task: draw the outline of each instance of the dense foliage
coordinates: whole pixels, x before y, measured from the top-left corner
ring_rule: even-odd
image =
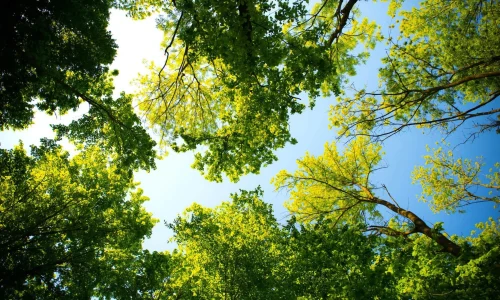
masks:
[[[46,140],[42,146],[32,148],[32,155],[28,156],[21,145],[12,150],[0,150],[0,213],[1,254],[0,259],[0,282],[3,298],[21,298],[37,296],[47,298],[67,296],[73,298],[85,298],[92,295],[92,288],[99,283],[99,273],[95,273],[109,253],[118,250],[128,252],[140,251],[143,237],[150,234],[156,221],[141,205],[148,199],[132,180],[127,171],[109,163],[108,157],[97,147],[88,148],[72,158],[58,146]]]
[[[389,48],[388,55],[383,60],[384,66],[379,70],[380,90],[371,92],[363,89],[356,91],[354,97],[347,95],[339,98],[338,104],[332,107],[331,118],[334,125],[340,127],[342,135],[368,134],[378,139],[384,139],[397,133],[409,126],[425,128],[439,127],[446,132],[452,132],[471,118],[477,122],[473,135],[499,127],[499,109],[496,102],[500,94],[500,56],[498,52],[500,45],[499,27],[500,23],[500,6],[497,0],[446,1],[438,0],[427,0],[409,11],[399,10],[402,0],[392,0],[390,13],[397,21],[400,32],[399,36],[386,38]],[[494,118],[483,118],[488,115]]]
[[[499,126],[497,102],[500,95],[500,6],[497,0],[427,0],[406,11],[401,0],[392,0],[388,12],[398,27],[398,36],[381,36],[377,23],[360,18],[357,0],[322,0],[309,7],[308,1],[256,0],[171,0],[101,0],[97,1],[23,0],[7,2],[0,14],[0,28],[3,38],[0,47],[0,130],[23,129],[31,125],[36,110],[55,115],[88,107],[81,118],[67,124],[54,124],[55,140],[44,139],[28,153],[22,143],[12,149],[0,149],[0,297],[39,299],[425,299],[496,299],[500,293],[500,220],[484,219],[470,236],[451,236],[444,231],[442,221],[431,225],[391,194],[386,185],[373,181],[373,174],[381,167],[384,140],[412,126],[443,129],[446,135],[461,131],[461,124],[474,118],[476,130],[466,132],[465,142]],[[290,134],[289,119],[323,96],[337,96],[330,112],[331,127],[339,129],[339,136],[351,138],[343,146],[337,141],[326,143],[323,155],[305,154],[294,171],[281,171],[272,179],[275,187],[290,192],[285,205],[290,215],[283,223],[276,220],[271,205],[264,202],[262,188],[231,194],[231,200],[210,208],[194,203],[167,226],[173,231],[174,251],[151,252],[141,247],[157,222],[143,205],[148,199],[133,178],[134,171],[155,168],[157,142],[160,151],[195,152],[194,166],[210,181],[237,180],[245,174],[255,173],[278,158],[274,151],[296,141]],[[499,162],[486,171],[483,161],[458,157],[447,143],[425,157],[425,166],[415,166],[411,179],[422,186],[421,198],[434,212],[463,213],[462,207],[484,201],[498,206],[500,186]],[[150,73],[139,76],[140,90],[132,95],[114,93],[113,78],[118,72],[108,70],[118,47],[107,29],[111,7],[125,10],[136,20],[156,14],[158,27],[164,32],[164,65],[150,65]],[[379,41],[385,41],[389,49],[379,72],[380,90],[371,92],[362,89],[350,94],[345,81]],[[65,137],[77,147],[70,155],[59,144]],[[144,126],[149,126],[155,134],[152,138]]]
[[[99,142],[109,151],[122,154],[119,159],[136,168],[148,169],[154,167],[155,152],[153,148],[155,143],[142,127],[139,119],[132,109],[130,97],[122,94],[118,99],[113,99],[113,89],[112,78],[118,71],[109,71],[109,67],[115,56],[117,47],[107,28],[112,1],[108,0],[73,0],[69,1],[63,0],[24,0],[20,1],[8,1],[0,13],[2,42],[0,46],[0,129],[23,129],[31,124],[36,109],[51,114],[61,114],[80,108],[83,101],[91,106],[88,112],[81,120],[76,120],[69,126],[58,125],[57,130],[61,137],[66,137],[78,143],[93,145]]]
[[[115,55],[116,45],[106,29],[108,23],[110,3],[108,0],[92,1],[65,1],[61,0],[47,1],[20,0],[22,1],[8,1],[4,6],[1,13],[2,27],[2,42],[0,50],[0,73],[2,78],[0,91],[1,103],[0,128],[22,128],[31,124],[35,105],[38,109],[52,113],[57,111],[64,112],[77,107],[80,101],[78,96],[62,86],[67,84],[84,93],[89,89],[92,79],[107,72],[107,65],[111,63]]]
[[[277,160],[274,151],[296,141],[289,133],[289,116],[305,110],[304,102],[298,97],[301,92],[308,93],[311,107],[319,95],[338,94],[343,76],[354,73],[354,66],[368,55],[364,52],[354,55],[354,50],[360,43],[371,49],[376,39],[376,25],[365,20],[349,19],[359,14],[353,6],[356,0],[347,2],[325,1],[312,9],[312,15],[305,9],[306,1],[204,1],[195,3],[191,0],[165,1],[146,1],[122,0],[121,5],[129,9],[132,16],[140,18],[152,12],[159,12],[159,28],[165,32],[165,63],[161,66],[151,65],[151,73],[140,78],[143,89],[138,100],[140,108],[148,120],[148,124],[158,131],[161,145],[169,146],[175,151],[190,151],[203,144],[205,150],[196,154],[193,167],[201,171],[208,180],[221,181],[224,173],[231,181],[237,181],[241,175],[259,172],[260,168]]]

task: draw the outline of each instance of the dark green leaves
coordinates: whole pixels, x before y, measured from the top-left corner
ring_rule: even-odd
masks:
[[[107,69],[106,65],[111,63],[115,55],[116,44],[107,30],[110,5],[108,0],[88,1],[40,1],[22,0],[9,2],[1,11],[3,41],[0,47],[0,72],[1,76],[0,97],[0,129],[11,128],[18,129],[25,128],[32,123],[34,107],[49,113],[59,112],[63,113],[71,109],[76,109],[80,102],[77,95],[62,86],[59,82],[65,82],[73,86],[86,90],[92,78],[101,76]]]

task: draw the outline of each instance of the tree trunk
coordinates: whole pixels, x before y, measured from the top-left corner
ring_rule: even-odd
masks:
[[[369,200],[365,200],[366,202],[370,202],[379,204],[384,206],[400,215],[405,217],[412,221],[415,227],[415,232],[419,232],[425,235],[433,240],[443,247],[443,251],[451,254],[456,257],[460,256],[461,251],[461,247],[456,244],[450,240],[442,234],[438,232],[434,232],[424,221],[412,212],[401,208],[385,200],[374,197]]]

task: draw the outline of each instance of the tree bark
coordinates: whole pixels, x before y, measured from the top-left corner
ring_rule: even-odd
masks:
[[[414,231],[421,233],[425,235],[433,240],[443,247],[443,251],[451,254],[456,257],[460,256],[461,251],[461,247],[456,244],[450,240],[442,234],[438,232],[434,232],[422,219],[412,212],[401,208],[385,200],[374,197],[364,201],[382,205],[402,216],[412,221],[415,227]]]
[[[330,37],[326,44],[329,48],[331,46],[334,40],[338,38],[341,34],[343,29],[346,25],[351,11],[358,0],[349,0],[347,4],[341,10],[340,8],[342,4],[342,1],[339,2],[339,6],[337,9],[338,14],[337,16],[339,19],[337,27]]]

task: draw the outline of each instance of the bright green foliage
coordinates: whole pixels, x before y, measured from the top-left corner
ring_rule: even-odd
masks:
[[[122,93],[117,99],[113,98],[114,87],[112,74],[106,74],[92,81],[91,88],[86,94],[80,95],[88,100],[91,105],[87,114],[83,115],[80,119],[72,121],[69,125],[63,125],[61,124],[52,126],[59,138],[65,137],[77,144],[83,144],[87,147],[93,147],[97,145],[104,151],[111,154],[118,153],[115,157],[120,164],[120,167],[127,168],[131,171],[139,168],[145,170],[156,167],[155,161],[157,152],[153,149],[156,144],[142,126],[139,118],[134,112],[132,104],[132,96]],[[85,95],[92,95],[92,99]]]
[[[239,194],[232,194],[232,202],[225,202],[213,209],[205,208],[195,204],[189,208],[169,226],[174,232],[174,240],[178,245],[178,263],[174,265],[174,269],[166,284],[167,294],[167,299],[175,299],[174,294],[184,299],[281,299],[287,291],[282,289],[280,282],[281,275],[277,270],[282,259],[279,244],[279,236],[280,230],[272,212],[271,206],[263,202],[258,198],[263,195],[261,189],[249,192],[243,191]]]
[[[116,53],[116,45],[107,29],[111,0],[40,0],[11,1],[3,7],[0,13],[2,40],[0,47],[0,129],[11,128],[18,129],[25,128],[31,124],[35,107],[42,111],[62,114],[71,109],[76,109],[80,102],[79,96],[64,86],[69,85],[77,90],[86,91],[93,79],[99,77],[106,72]]]
[[[496,203],[500,203],[500,198],[499,194],[500,186],[499,163],[495,164],[494,168],[490,169],[490,174],[485,175],[481,172],[484,164],[479,161],[474,162],[468,159],[454,159],[453,153],[450,149],[447,153],[441,148],[433,149],[433,155],[428,155],[424,157],[426,162],[424,166],[415,167],[412,176],[414,182],[419,182],[422,186],[422,193],[421,200],[429,203],[433,211],[438,212],[444,210],[448,212],[455,212],[456,209],[476,202],[489,201]],[[484,176],[490,182],[485,182],[480,178]]]
[[[335,228],[331,220],[320,220],[313,225],[298,226],[293,217],[284,228],[280,227],[272,215],[271,207],[260,200],[262,192],[258,189],[250,192],[243,191],[238,195],[232,195],[232,203],[225,202],[213,209],[205,208],[195,204],[186,210],[184,214],[169,225],[174,231],[174,240],[178,245],[169,262],[171,272],[162,287],[154,294],[163,299],[280,299],[361,298],[369,296],[387,297],[395,292],[391,288],[393,280],[390,275],[386,276],[383,268],[371,268],[379,243],[383,240],[374,235],[368,237],[360,232],[364,225],[347,226]]]
[[[433,0],[424,1],[410,11],[401,11],[397,10],[399,0],[395,0],[391,6],[391,14],[399,25],[400,35],[396,37],[388,37],[387,42],[390,47],[388,55],[383,61],[385,65],[379,70],[380,90],[374,92],[358,91],[353,97],[347,96],[340,97],[337,105],[332,106],[331,115],[332,125],[340,128],[340,135],[365,134],[367,130],[379,129],[369,133],[377,138],[386,138],[409,126],[415,126],[427,128],[437,126],[449,132],[453,131],[467,119],[487,115],[498,116],[499,108],[494,105],[497,98],[500,94],[500,57],[498,51],[500,47],[500,3],[496,0],[472,0],[468,1],[456,0],[449,1]],[[480,120],[479,132],[498,127],[498,121],[488,121]]]
[[[491,217],[488,222],[480,223],[475,226],[481,231],[477,237],[468,237],[464,239],[470,247],[464,255],[463,260],[455,269],[458,275],[457,280],[459,287],[457,294],[462,295],[464,299],[469,298],[495,299],[500,293],[500,287],[498,284],[498,278],[500,278],[500,219],[494,221]]]
[[[297,160],[298,168],[293,175],[284,170],[277,174],[273,181],[276,188],[285,188],[290,190],[290,199],[285,203],[285,207],[301,221],[309,222],[316,219],[323,214],[341,223],[355,224],[364,221],[362,212],[366,212],[372,218],[378,218],[379,214],[373,203],[360,201],[361,198],[369,196],[369,191],[372,187],[369,178],[371,174],[376,168],[381,159],[381,145],[374,143],[370,143],[368,139],[358,138],[347,145],[343,153],[338,151],[336,143],[326,143],[323,155],[317,157],[306,154],[304,158]]]
[[[303,159],[298,161],[298,168],[293,175],[283,170],[273,179],[276,188],[288,188],[290,192],[290,201],[284,205],[303,222],[312,222],[321,217],[329,218],[334,221],[334,226],[338,224],[346,224],[371,223],[366,230],[389,236],[399,236],[406,237],[413,234],[422,234],[437,243],[444,251],[458,257],[461,251],[460,247],[440,232],[428,226],[425,221],[411,211],[400,207],[398,203],[391,195],[385,186],[377,187],[370,182],[370,175],[377,170],[377,165],[381,159],[380,145],[376,143],[371,143],[367,137],[358,137],[349,143],[343,153],[338,152],[335,144],[325,144],[325,154],[317,157],[307,156]],[[382,216],[378,209],[384,207],[405,220],[404,222],[390,222],[380,223]],[[378,189],[383,188],[391,201],[384,200],[373,193]]]
[[[130,297],[164,299],[402,299],[433,299],[441,295],[448,295],[454,299],[470,299],[478,296],[482,299],[494,299],[498,292],[496,282],[499,275],[498,265],[500,236],[497,223],[492,220],[477,227],[483,231],[478,235],[465,238],[452,237],[463,249],[461,257],[457,258],[443,252],[440,246],[424,235],[391,235],[367,234],[371,229],[364,224],[340,225],[334,220],[319,217],[315,222],[299,225],[293,216],[282,229],[273,217],[271,207],[257,198],[263,196],[260,190],[249,192],[243,191],[238,195],[232,195],[233,203],[224,202],[214,209],[205,208],[195,204],[169,226],[173,229],[178,247],[171,255],[167,254],[124,256],[118,252],[112,253],[114,260],[109,261],[114,267],[107,277],[112,284],[106,286],[108,293],[99,294],[121,298]],[[407,230],[408,226],[394,219],[387,225],[395,231]],[[433,231],[437,234],[443,229],[437,223]]]
[[[382,240],[374,235],[366,235],[361,233],[362,225],[334,227],[331,220],[320,219],[315,224],[297,226],[293,217],[286,228],[288,234],[284,240],[288,246],[287,250],[289,255],[285,263],[285,268],[289,268],[290,282],[286,288],[292,288],[300,299],[386,299],[393,298],[396,291],[392,289],[393,285],[391,274],[387,273],[382,266],[373,266],[376,256],[376,251]]]
[[[150,252],[147,250],[136,252],[116,250],[106,251],[96,272],[96,277],[99,278],[98,285],[94,292],[95,296],[108,299],[159,299],[163,292],[162,287],[165,281],[170,276],[171,268],[171,255],[167,252]]]
[[[0,289],[4,298],[31,298],[35,296],[42,298],[89,298],[100,279],[94,271],[109,251],[135,252],[141,249],[141,244],[144,237],[149,235],[156,220],[141,206],[147,199],[133,181],[127,170],[118,168],[109,161],[109,157],[96,147],[90,147],[72,158],[53,142],[45,140],[40,147],[32,147],[32,156],[27,155],[21,145],[12,150],[0,150]]]
[[[157,221],[141,206],[147,198],[132,180],[133,170],[154,168],[155,146],[133,111],[131,94],[113,98],[112,74],[107,69],[115,54],[115,45],[106,29],[111,4],[128,10],[135,19],[159,12],[158,26],[165,32],[165,66],[151,65],[151,73],[138,78],[143,90],[133,97],[150,125],[159,135],[160,147],[180,152],[198,149],[194,166],[210,180],[221,181],[224,175],[234,182],[246,173],[258,173],[261,167],[277,159],[273,151],[295,141],[289,133],[289,116],[306,109],[301,93],[308,94],[310,107],[319,96],[338,95],[345,76],[354,74],[354,66],[368,57],[366,52],[352,53],[361,44],[371,49],[377,38],[377,25],[357,18],[356,1],[320,0],[308,15],[305,1],[261,0],[184,0],[48,1],[18,0],[0,12],[5,39],[0,48],[0,128],[24,128],[30,124],[35,106],[42,111],[63,113],[78,108],[82,100],[90,105],[89,113],[68,125],[54,126],[58,139],[66,137],[77,144],[78,153],[72,158],[53,141],[45,140],[27,156],[21,145],[12,150],[0,150],[0,298],[87,299],[94,297],[113,299],[405,299],[496,299],[500,293],[500,226],[493,220],[477,225],[482,233],[468,237],[449,237],[442,231],[442,222],[429,227],[419,216],[401,207],[384,185],[374,186],[369,180],[381,161],[381,145],[359,136],[342,149],[327,142],[324,154],[316,157],[306,154],[293,174],[282,170],[274,180],[276,186],[290,189],[290,198],[286,205],[293,216],[285,227],[279,225],[270,206],[262,201],[262,190],[242,191],[213,209],[194,204],[169,225],[178,248],[171,253],[148,252],[140,246]],[[393,0],[389,12],[400,23],[401,37],[388,39],[390,49],[380,73],[382,89],[374,93],[359,91],[352,99],[342,97],[332,109],[332,125],[342,127],[342,134],[388,136],[410,125],[428,126],[439,125],[451,132],[466,119],[499,113],[491,106],[499,95],[499,4],[497,0],[448,1],[428,0],[410,12],[400,11],[400,0]],[[498,202],[499,175],[497,163],[484,182],[480,179],[481,163],[456,158],[440,149],[425,158],[428,166],[415,169],[412,177],[423,185],[423,198],[435,210],[453,212],[461,206],[480,201]],[[379,209],[388,210],[396,216],[384,221]],[[497,121],[481,125],[480,131],[498,127]],[[369,131],[388,124],[387,132]]]
[[[373,265],[381,268],[386,268],[386,272],[391,274],[395,281],[394,287],[398,296],[404,299],[436,299],[442,297],[453,299],[496,299],[500,290],[497,283],[500,273],[498,261],[500,253],[499,248],[500,241],[499,228],[497,222],[491,220],[486,223],[477,225],[483,231],[476,237],[454,238],[463,247],[463,254],[459,259],[440,253],[438,248],[423,236],[409,236],[410,242],[402,238],[395,238],[389,237],[379,249],[379,256]]]
[[[387,244],[380,248],[380,255],[374,263],[376,267],[383,268],[394,277],[394,288],[398,294],[404,298],[417,299],[431,299],[438,296],[442,293],[444,294],[449,293],[453,286],[453,281],[455,280],[454,267],[459,263],[457,259],[445,254],[439,252],[439,248],[430,240],[423,236],[412,236],[409,241],[399,238],[389,238]]]
[[[354,55],[350,53],[360,43],[372,48],[375,38],[376,24],[357,20],[349,21],[352,15],[357,15],[354,5],[356,0],[345,3],[337,1],[323,1],[314,7],[312,16],[306,12],[305,1],[256,0],[236,1],[205,0],[194,2],[190,0],[178,0],[170,2],[125,0],[119,2],[132,16],[141,18],[153,11],[160,11],[159,26],[165,33],[164,43],[166,58],[164,66],[150,65],[151,73],[138,79],[143,88],[139,96],[139,107],[160,137],[160,144],[182,152],[196,149],[200,145],[207,146],[195,156],[194,168],[200,170],[209,180],[221,181],[223,173],[233,181],[237,181],[242,174],[258,173],[261,167],[271,163],[277,159],[273,151],[295,141],[290,135],[288,122],[290,114],[300,113],[306,107],[298,96],[302,92],[308,93],[312,107],[315,98],[322,94],[338,93],[343,75],[354,73],[354,65],[365,59],[367,54]]]

